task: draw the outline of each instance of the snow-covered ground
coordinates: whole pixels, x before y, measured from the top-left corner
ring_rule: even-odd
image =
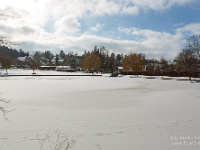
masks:
[[[62,77],[0,77],[0,97],[6,100],[11,100],[11,105],[0,103],[9,107],[6,109],[14,110],[6,115],[9,121],[6,121],[3,116],[0,116],[0,150],[40,150],[41,146],[39,139],[43,139],[47,134],[50,140],[56,142],[56,134],[54,131],[58,130],[60,138],[66,137],[70,140],[73,139],[77,142],[69,149],[76,150],[166,150],[170,149],[179,150],[200,150],[200,84],[187,81],[166,80],[139,78],[131,78],[127,76],[112,78],[105,75],[101,77],[76,77],[72,76]],[[9,74],[31,74],[32,70],[20,70],[9,70]],[[55,145],[46,140],[42,148],[44,150],[54,149]],[[67,74],[62,72],[48,71],[36,71],[37,74]]]

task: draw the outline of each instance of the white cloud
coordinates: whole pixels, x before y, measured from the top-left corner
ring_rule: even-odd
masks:
[[[124,7],[121,9],[121,13],[124,14],[135,14],[135,15],[139,13],[139,8],[136,6],[126,6],[128,7]]]
[[[63,16],[61,19],[57,20],[54,24],[56,31],[56,32],[63,33],[61,32],[71,33],[75,33],[79,31],[80,31],[80,29],[81,25],[76,17],[72,15],[73,16],[66,15],[68,16]]]
[[[99,30],[103,30],[102,29],[104,25],[104,24],[97,23],[97,24],[89,29],[89,31],[96,32],[101,31]]]
[[[132,49],[138,50],[143,47],[144,48],[146,49],[142,50],[149,56],[158,58],[160,56],[164,56],[168,58],[174,58],[177,54],[183,47],[186,39],[185,38],[192,35],[200,34],[200,23],[191,23],[193,24],[189,24],[177,29],[175,29],[175,34],[171,34],[166,32],[159,32],[150,30],[135,28],[136,27],[128,28],[118,28],[119,32],[126,34],[132,35],[137,43],[140,45]]]
[[[117,28],[120,32],[134,36],[134,40],[128,40],[121,38],[117,35],[116,39],[101,37],[97,35],[90,35],[96,33],[102,30],[104,25],[99,23],[89,29],[88,31],[81,35],[81,29],[82,25],[80,20],[88,18],[102,16],[107,15],[111,16],[120,15],[138,15],[141,11],[150,9],[159,11],[167,9],[175,5],[182,5],[190,3],[196,0],[116,0],[49,0],[26,0],[28,1],[21,0],[17,1],[7,0],[0,5],[0,12],[15,16],[20,16],[20,19],[8,19],[5,21],[0,20],[0,35],[8,37],[10,40],[26,42],[26,44],[20,46],[24,51],[50,50],[54,52],[58,52],[62,49],[67,52],[72,51],[81,53],[85,50],[91,50],[95,45],[99,46],[103,45],[111,51],[115,51],[117,53],[122,53],[126,54],[130,52],[143,52],[149,57],[154,57],[158,58],[164,56],[172,60],[181,48],[181,44],[183,43],[184,35],[187,31],[190,34],[200,34],[200,25],[199,23],[187,25],[177,29],[175,34],[171,34],[166,32],[159,32],[146,29],[141,29],[133,27],[131,28]],[[45,28],[51,25],[54,30],[49,31]]]
[[[196,34],[200,34],[200,23],[193,23],[186,25],[180,28],[176,29],[176,32],[183,33],[183,34],[186,33],[187,35],[187,33],[191,35],[191,34],[196,35]]]
[[[22,49],[30,51],[43,50],[50,50],[55,53],[55,52],[58,53],[61,49],[65,51],[67,53],[70,51],[77,52],[81,54],[85,51],[83,50],[91,51],[95,45],[99,46],[103,45],[104,46],[112,52],[128,54],[129,52],[144,53],[149,58],[160,58],[161,56],[165,56],[165,58],[169,59],[173,59],[180,50],[181,48],[180,44],[181,40],[181,36],[179,35],[164,35],[163,39],[159,39],[156,35],[152,38],[148,38],[142,41],[126,40],[117,40],[109,38],[102,37],[94,35],[85,34],[77,37],[71,36],[54,36],[50,34],[48,34],[43,31],[41,31],[40,38],[38,37],[35,41],[34,43],[29,37],[28,41],[25,41],[27,44],[21,46]]]
[[[196,0],[132,0],[128,1],[131,2],[135,5],[141,9],[145,10],[149,9],[156,10],[163,10],[168,9],[174,5],[183,5],[193,2],[198,1]]]
[[[119,31],[124,33],[132,35],[135,39],[136,42],[140,44],[140,47],[135,48],[135,50],[139,49],[143,47],[144,48],[143,50],[146,55],[147,53],[147,56],[158,58],[162,56],[164,56],[169,59],[171,59],[181,50],[181,46],[183,43],[183,39],[184,37],[182,33],[171,34],[166,32],[160,32],[149,30],[132,27],[133,28],[118,28]]]
[[[179,27],[184,25],[184,23],[182,22],[172,25],[175,27]]]
[[[11,0],[7,0],[3,2],[1,2],[0,8],[2,9],[6,9],[7,6],[15,8],[19,10],[25,10],[29,12],[34,13],[36,8],[34,4],[34,0],[16,0],[18,1]],[[10,11],[12,11],[11,9]]]
[[[57,18],[57,17],[61,17],[62,15],[71,14],[75,15],[78,18],[80,18],[84,16],[84,15],[95,16],[111,15],[122,14],[138,14],[138,7],[134,6],[127,6],[129,2],[118,1],[112,0],[83,0],[85,1],[80,0],[66,1],[68,0],[62,1],[64,0],[59,0],[55,1],[52,1],[51,7],[52,13],[52,15]]]
[[[132,14],[136,15],[138,14],[140,10],[152,9],[153,10],[162,10],[167,9],[173,6],[174,5],[182,5],[197,1],[198,0],[141,0],[117,0],[119,1],[113,0],[59,0],[41,0],[43,1],[37,0],[25,0],[27,1],[21,0],[14,1],[12,0],[7,0],[3,2],[5,3],[1,3],[0,8],[4,10],[7,6],[16,8],[19,10],[24,10],[32,14],[45,17],[50,16],[51,16],[56,20],[62,17],[63,16],[69,15],[73,15],[79,18],[83,17],[85,15],[96,16],[122,14]]]
[[[133,29],[134,28],[126,28],[120,27],[117,29],[121,32],[125,33],[126,34],[130,34]]]
[[[156,38],[162,40],[163,40],[171,38],[171,36],[173,36],[172,34],[165,32],[160,32],[151,30],[143,29],[133,27],[131,28],[118,28],[119,31],[125,33],[125,34],[129,34],[133,35],[137,40],[138,37],[141,41],[141,39],[144,40],[151,38],[154,39],[152,38]]]

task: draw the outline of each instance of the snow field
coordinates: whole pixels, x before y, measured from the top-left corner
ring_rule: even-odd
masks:
[[[17,149],[24,150],[33,150],[40,149],[40,144],[37,138],[44,138],[46,134],[50,135],[52,140],[56,140],[54,131],[59,130],[63,137],[68,137],[68,139],[75,139],[77,143],[70,149],[79,150],[97,150],[101,148],[103,150],[131,150],[135,149],[144,150],[150,149],[157,150],[166,150],[168,149],[181,150],[191,149],[196,150],[200,148],[200,145],[186,145],[182,139],[171,139],[175,136],[188,136],[192,137],[196,136],[200,136],[200,132],[199,128],[200,124],[200,87],[199,83],[191,83],[188,81],[162,80],[156,79],[132,78],[126,76],[114,78],[110,78],[106,76],[98,77],[70,77],[4,77],[0,78],[0,97],[11,101],[9,109],[15,108],[15,110],[7,114],[9,121],[4,120],[3,115],[0,119],[0,150],[13,150]],[[47,142],[43,145],[43,150],[54,149],[52,144]],[[177,145],[173,142],[181,142],[183,145]],[[15,69],[12,74],[18,73]],[[28,73],[22,70],[20,73]],[[42,71],[40,72],[45,74],[48,72]],[[55,72],[48,71],[53,75]]]

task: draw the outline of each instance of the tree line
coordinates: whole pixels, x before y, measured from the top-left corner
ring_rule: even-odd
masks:
[[[160,76],[177,74],[178,76],[184,73],[191,79],[194,73],[198,74],[200,70],[200,35],[193,35],[186,40],[185,47],[177,55],[172,62],[167,61],[163,56],[159,59],[151,58],[153,59],[147,59],[144,53],[131,53],[124,55],[123,53],[119,54],[116,54],[113,52],[110,53],[108,49],[104,46],[99,47],[95,46],[93,50],[89,51],[85,50],[83,54],[79,57],[77,53],[72,52],[68,52],[67,55],[62,49],[58,54],[54,55],[51,51],[47,50],[43,52],[37,51],[31,55],[29,53],[22,50],[17,51],[4,46],[0,46],[0,61],[3,68],[8,69],[11,64],[17,64],[23,66],[28,66],[32,68],[32,69],[36,69],[40,66],[71,66],[69,67],[75,69],[78,67],[85,71],[93,73],[96,72],[100,72],[104,73],[109,72],[113,75],[117,75],[120,66],[122,67],[121,72],[125,74],[133,74],[137,76],[139,74],[143,74],[155,76],[156,75],[160,75]],[[16,59],[19,57],[27,57],[26,61],[22,62]]]
[[[120,54],[115,55],[115,53],[111,53],[110,56],[108,50],[105,49],[105,47],[98,48],[95,46],[94,50],[90,52],[84,54],[84,57],[81,64],[82,68],[82,69],[87,70],[93,73],[94,72],[104,72],[108,71],[112,73],[114,75],[118,68],[116,68],[122,66],[122,70],[121,73],[126,74],[133,74],[137,76],[138,76],[138,74],[150,75],[154,77],[156,75],[162,76],[166,75],[175,76],[188,76],[190,80],[192,76],[197,77],[199,77],[200,69],[200,35],[191,35],[186,41],[184,49],[181,50],[177,55],[172,62],[167,61],[163,56],[159,59],[151,58],[153,59],[147,59],[143,53],[131,53],[126,55]]]

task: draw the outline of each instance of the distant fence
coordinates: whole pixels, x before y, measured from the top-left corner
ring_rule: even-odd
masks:
[[[55,70],[56,68],[56,66],[41,66],[37,69],[42,70]]]
[[[41,66],[37,69],[42,70],[53,70],[65,72],[73,72],[80,71],[80,69],[73,69],[68,66]]]
[[[181,73],[175,72],[162,72],[164,73],[158,72],[154,72],[154,76],[163,76],[161,75],[165,76],[178,77],[189,77],[189,72],[179,72]],[[119,74],[126,75],[135,75],[139,74],[137,75],[153,76],[153,73],[151,72],[141,72],[135,73],[137,72],[131,72],[121,71],[121,73]],[[198,72],[193,72],[195,73],[191,73],[191,77],[195,77],[196,78],[200,77],[200,73]]]
[[[96,75],[98,74],[90,75],[40,75],[34,74],[32,75],[5,75],[8,76],[12,76],[10,77],[15,76],[84,76],[82,77],[87,76],[94,76],[92,77],[103,76],[101,75]]]

